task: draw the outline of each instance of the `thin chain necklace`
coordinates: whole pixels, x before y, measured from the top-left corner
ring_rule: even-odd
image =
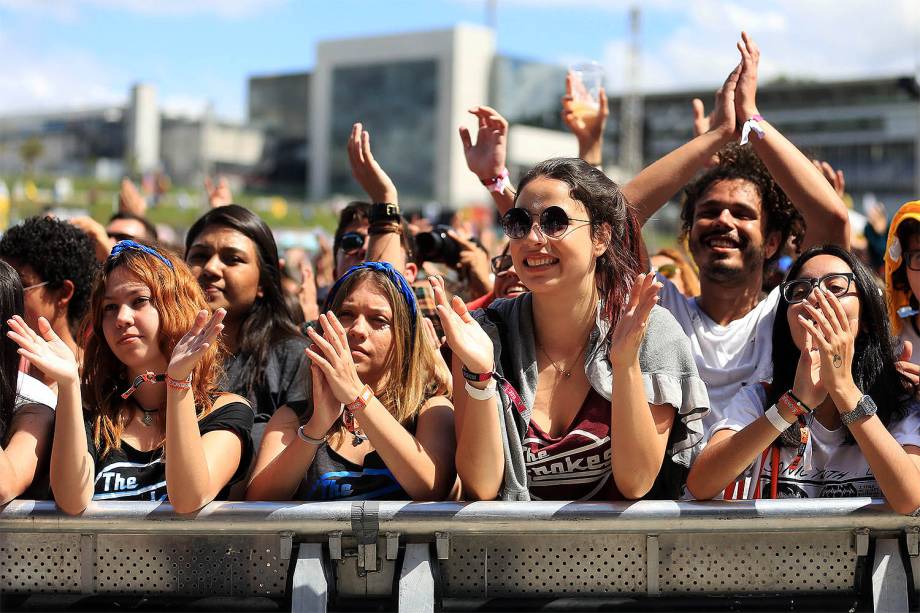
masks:
[[[558,374],[567,379],[571,377],[572,373],[571,369],[565,369],[559,366],[548,354],[542,346],[540,342],[535,340],[536,346],[551,364]],[[582,355],[590,339],[590,335],[580,349],[576,358],[575,365]]]

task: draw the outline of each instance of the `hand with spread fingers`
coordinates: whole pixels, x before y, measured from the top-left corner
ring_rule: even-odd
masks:
[[[816,168],[828,181],[834,189],[838,196],[842,199],[845,195],[845,185],[846,187],[844,172],[838,169],[834,169],[828,162],[815,159],[811,162]]]
[[[55,333],[47,319],[40,317],[38,322],[39,334],[31,329],[19,315],[15,315],[6,322],[11,330],[6,333],[8,337],[20,347],[18,353],[26,358],[47,376],[60,385],[75,384],[79,383],[79,368],[76,358],[71,350]]]
[[[376,161],[371,151],[369,131],[363,129],[362,123],[355,123],[350,134],[348,145],[348,154],[352,173],[355,179],[366,193],[373,203],[397,203],[398,197],[395,185],[387,174]]]
[[[609,356],[611,364],[614,368],[621,367],[630,367],[638,363],[639,351],[644,338],[650,312],[658,300],[658,291],[663,285],[656,280],[653,273],[638,275],[633,284],[628,302],[611,333]]]
[[[472,141],[470,132],[464,125],[458,128],[468,167],[481,181],[486,181],[501,174],[506,165],[506,152],[508,128],[508,122],[493,108],[486,106],[476,106],[468,111],[478,119],[478,131],[475,145]]]
[[[323,332],[322,336],[311,327],[307,332],[314,345],[305,350],[314,366],[321,371],[331,392],[339,403],[349,404],[355,401],[364,386],[356,370],[348,340],[346,331],[332,311],[319,316],[319,322]]]
[[[188,378],[209,347],[215,343],[224,327],[222,322],[227,312],[221,308],[216,310],[211,314],[205,308],[199,311],[190,330],[182,337],[173,350],[167,369],[167,375],[172,379],[182,381]]]
[[[465,367],[474,373],[486,373],[493,369],[494,363],[493,344],[488,335],[472,317],[461,299],[455,295],[449,304],[441,277],[430,277],[429,281],[434,292],[437,313],[451,349]]]
[[[821,367],[821,361],[819,353],[811,333],[806,330],[804,348],[801,352],[796,371],[792,391],[793,395],[810,408],[815,408],[823,402],[827,395],[820,373]]]
[[[233,203],[233,199],[229,184],[225,177],[219,177],[217,184],[213,183],[210,177],[205,177],[205,187],[208,199],[209,207],[216,208],[228,205]]]
[[[839,410],[841,405],[836,400],[841,394],[856,387],[852,375],[852,367],[854,352],[855,338],[845,311],[836,296],[821,288],[816,288],[813,293],[816,297],[817,307],[806,301],[802,303],[810,318],[798,315],[801,325],[812,335],[820,357],[820,376],[824,389],[834,397]]]

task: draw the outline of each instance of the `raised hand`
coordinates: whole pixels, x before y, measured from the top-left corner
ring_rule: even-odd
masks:
[[[735,95],[735,112],[739,121],[743,123],[755,115],[759,114],[756,103],[756,95],[758,75],[758,67],[760,55],[759,49],[754,41],[746,32],[742,32],[742,40],[736,44],[741,54],[741,71]]]
[[[827,395],[820,376],[821,362],[818,349],[810,332],[806,329],[804,347],[800,355],[796,370],[792,391],[795,396],[808,407],[815,408],[823,402]]]
[[[469,370],[478,373],[490,372],[494,365],[493,345],[491,339],[476,321],[471,316],[462,300],[455,295],[448,305],[443,281],[440,277],[432,276],[429,281],[434,292],[437,313],[451,350]]]
[[[205,177],[205,187],[208,199],[209,207],[216,208],[228,205],[233,203],[233,199],[229,184],[225,177],[219,177],[218,182],[215,186],[210,177]]]
[[[79,368],[76,358],[71,350],[58,336],[53,330],[47,319],[40,317],[38,323],[39,333],[34,332],[19,315],[15,315],[6,322],[10,328],[6,335],[19,346],[18,353],[26,358],[47,376],[59,385],[75,384],[79,382]]]
[[[354,123],[348,142],[348,155],[353,176],[373,203],[397,203],[398,196],[396,188],[393,182],[376,161],[371,152],[369,132],[363,129],[362,123]]]
[[[477,117],[478,123],[478,131],[475,144],[473,144],[469,130],[464,126],[458,127],[468,167],[481,181],[489,180],[501,174],[506,165],[506,151],[508,128],[508,122],[495,110],[487,106],[478,106],[470,109],[470,113]]]
[[[650,312],[658,300],[658,291],[663,285],[656,280],[653,273],[637,275],[631,290],[628,302],[611,334],[611,342],[609,356],[611,364],[614,368],[621,367],[630,367],[638,363],[639,350],[643,341]]]
[[[171,378],[177,380],[184,380],[188,378],[206,351],[216,340],[224,327],[222,322],[227,312],[221,308],[210,314],[205,308],[199,311],[191,328],[180,340],[173,350],[167,369],[167,375]]]
[[[313,413],[305,429],[309,435],[319,439],[326,434],[342,413],[342,404],[336,397],[321,368],[315,363],[311,361],[310,366],[312,385],[312,393]]]
[[[319,313],[319,309],[317,301],[317,287],[313,272],[313,268],[309,258],[304,257],[300,263],[301,279],[301,286],[298,292],[298,299],[305,321],[309,322],[318,319]]]
[[[313,363],[322,373],[332,393],[339,403],[347,404],[355,401],[364,386],[358,375],[347,339],[347,333],[337,318],[331,311],[318,317],[323,331],[322,336],[312,328],[308,329],[308,335],[314,344],[305,350]]]
[[[455,240],[461,248],[457,266],[465,272],[471,291],[478,297],[489,293],[492,289],[492,284],[490,276],[491,268],[489,255],[470,238],[463,237],[456,230],[449,230],[448,235]]]
[[[88,216],[71,218],[68,222],[78,228],[90,237],[94,244],[94,250],[98,261],[104,262],[111,252],[115,244],[114,240],[108,236],[106,229],[100,223]]]
[[[127,212],[141,217],[145,216],[147,209],[147,203],[145,198],[140,194],[132,181],[126,177],[122,179],[120,187],[118,207],[120,212]]]
[[[806,301],[802,303],[811,320],[799,314],[799,321],[812,336],[820,356],[820,376],[823,387],[831,394],[839,393],[854,386],[852,375],[852,365],[854,353],[855,336],[847,316],[837,297],[821,288],[815,288],[814,293],[817,297],[818,308]]]
[[[566,76],[566,93],[562,98],[562,110],[561,114],[563,121],[579,142],[579,156],[590,164],[595,165],[601,165],[602,143],[606,122],[609,115],[608,103],[605,91],[602,87],[599,93],[599,108],[597,113],[587,115],[577,112],[574,91],[576,87],[584,89],[584,84],[577,82],[571,73]]]
[[[842,170],[835,170],[828,162],[812,159],[812,163],[816,168],[828,181],[832,186],[839,197],[843,199],[845,192],[845,178]]]

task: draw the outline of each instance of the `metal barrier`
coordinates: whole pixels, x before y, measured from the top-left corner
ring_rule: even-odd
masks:
[[[192,515],[176,515],[166,503],[94,502],[81,516],[65,516],[49,502],[14,501],[0,511],[0,594],[42,594],[210,596],[289,598],[293,611],[315,611],[352,599],[379,599],[394,609],[410,611],[498,606],[563,599],[570,605],[627,602],[639,607],[643,599],[758,598],[796,599],[800,604],[817,595],[826,606],[828,596],[871,600],[876,611],[903,611],[917,604],[915,588],[920,585],[920,519],[895,515],[870,498],[721,502],[644,501],[635,503],[495,502],[456,503],[342,502],[300,504],[217,502]]]

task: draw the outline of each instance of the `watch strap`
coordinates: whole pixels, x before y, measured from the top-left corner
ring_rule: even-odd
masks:
[[[874,402],[871,397],[867,395],[863,395],[854,409],[841,415],[841,420],[843,424],[848,426],[862,418],[876,414],[877,410],[877,406]]]

